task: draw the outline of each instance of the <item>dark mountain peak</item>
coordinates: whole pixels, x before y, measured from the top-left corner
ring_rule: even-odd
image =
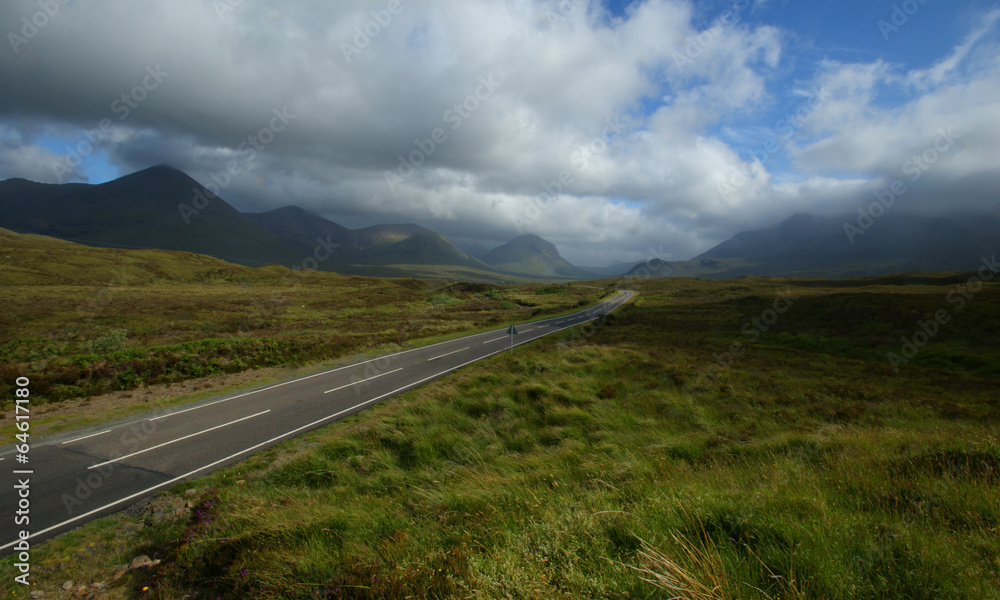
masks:
[[[512,242],[533,242],[550,243],[540,236],[536,234],[530,233],[526,233],[513,238]]]
[[[524,234],[488,252],[481,257],[481,261],[510,273],[540,276],[550,276],[581,279],[592,278],[592,274],[577,268],[562,258],[556,246],[536,234]]]
[[[555,257],[560,257],[559,251],[555,245],[541,237],[535,234],[523,234],[510,241],[507,245],[513,247],[522,247]]]
[[[136,172],[136,174],[146,173],[147,174],[179,174],[187,176],[185,172],[177,168],[167,164],[158,164]]]
[[[100,185],[81,184],[0,186],[0,225],[24,233],[35,233],[100,246],[140,249],[151,248],[199,253],[246,265],[291,264],[302,254],[282,240],[249,221],[223,199],[205,195],[205,188],[181,171],[163,164]]]
[[[196,191],[205,192],[204,186],[184,172],[175,168],[165,165],[157,165],[93,187],[99,190],[105,190],[115,194],[134,195],[144,198],[149,202],[167,201],[176,205],[175,199],[181,197],[190,202],[193,198]]]
[[[819,216],[806,213],[797,213],[779,223],[776,228],[780,231],[787,232],[799,231],[817,226],[823,224],[825,220]]]
[[[177,179],[193,180],[187,173],[169,165],[161,164],[144,169],[122,177],[113,181],[146,180],[144,181],[159,180],[179,180]]]

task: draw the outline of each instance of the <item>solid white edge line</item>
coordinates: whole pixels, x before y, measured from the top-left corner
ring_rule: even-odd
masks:
[[[224,463],[254,450],[282,440],[299,432],[321,424],[324,422],[398,392],[472,363],[466,363],[390,392],[338,412],[270,439],[228,456],[146,489],[87,512],[42,530],[32,533],[27,539],[33,538],[55,530],[133,499],[141,497],[154,491],[185,479],[200,472]],[[16,544],[21,540],[16,540],[0,546],[0,550],[6,549]],[[495,352],[484,357],[492,356]]]
[[[269,409],[253,415],[248,416],[223,424],[167,442],[136,452],[88,467],[88,471],[110,464],[118,462],[185,440],[216,430],[244,421],[269,413],[271,410]]]
[[[100,432],[85,436],[61,443],[60,445],[67,445],[102,435],[112,432],[114,430],[108,430]]]
[[[29,535],[28,540],[55,530],[133,499],[141,497],[161,488],[174,484],[200,472],[225,463],[246,453],[279,441],[287,437],[336,417],[346,412],[360,407],[412,386],[479,361],[502,352],[507,348],[491,353],[473,361],[455,367],[431,377],[409,385],[374,399],[358,404],[353,407],[285,433],[219,460],[213,462],[166,481],[67,520],[63,522],[35,532]],[[0,547],[1,551],[16,545],[21,540],[15,540]],[[520,345],[548,335],[550,334],[546,333],[515,345]]]
[[[324,394],[328,394],[334,392],[379,378],[400,371],[404,369],[402,367],[395,370],[384,373],[362,380],[341,386],[324,392]]]
[[[470,349],[466,347],[435,357],[427,360],[426,362],[432,362],[459,352]]]

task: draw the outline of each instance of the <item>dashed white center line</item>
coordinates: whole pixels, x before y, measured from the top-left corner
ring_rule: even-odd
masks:
[[[403,369],[402,366],[401,368],[391,371],[374,376],[369,378],[357,381],[326,391],[324,394],[328,394],[343,389],[382,377],[399,371]]]
[[[88,471],[114,463],[167,446],[191,438],[213,431],[244,421],[269,413],[272,410],[268,409],[259,413],[245,417],[195,433],[139,451],[88,467]]]
[[[432,362],[459,352],[470,349],[466,347],[429,359],[427,362]]]
[[[508,339],[508,336],[502,336],[504,337],[497,338],[483,342],[483,346],[484,345],[498,341]]]

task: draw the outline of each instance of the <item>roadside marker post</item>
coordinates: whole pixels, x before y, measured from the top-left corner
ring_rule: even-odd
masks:
[[[509,328],[507,333],[510,334],[510,350],[511,356],[513,353],[513,336],[518,334],[515,325],[512,324]]]

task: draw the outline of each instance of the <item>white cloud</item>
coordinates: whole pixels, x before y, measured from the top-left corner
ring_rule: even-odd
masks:
[[[5,144],[0,144],[0,179],[15,178],[22,178],[34,181],[49,182],[54,182],[53,175],[57,164],[61,157],[46,148],[34,145],[21,145],[9,146]],[[69,178],[66,182],[78,181],[82,178],[78,177]]]
[[[762,0],[697,29],[694,6],[686,0],[648,0],[631,4],[626,16],[612,20],[598,2],[585,0],[402,0],[402,10],[380,25],[371,16],[388,2],[329,3],[303,0],[275,6],[262,0],[246,0],[220,19],[209,0],[105,0],[100,9],[74,2],[17,56],[0,53],[0,78],[28,84],[8,87],[0,101],[0,118],[12,124],[43,121],[73,133],[111,117],[117,128],[107,151],[124,172],[166,161],[204,181],[238,155],[238,145],[266,125],[274,108],[287,107],[297,118],[232,183],[223,195],[244,209],[263,210],[292,202],[348,222],[415,221],[456,237],[479,237],[499,243],[516,232],[517,218],[565,171],[573,181],[527,225],[580,262],[645,256],[647,247],[664,247],[678,257],[690,256],[740,229],[783,218],[791,211],[849,207],[853,198],[897,172],[909,152],[924,148],[940,126],[963,130],[962,146],[933,173],[979,181],[996,162],[999,63],[983,52],[998,18],[994,12],[947,57],[927,70],[905,72],[881,60],[858,64],[824,61],[814,82],[829,95],[787,143],[799,172],[776,177],[772,165],[749,165],[713,131],[735,115],[761,113],[770,107],[790,39],[785,30],[749,22]],[[0,155],[4,174],[41,177],[54,155],[25,137],[9,137]],[[393,190],[384,177],[439,127],[448,135],[423,166]],[[152,65],[160,65],[170,76],[120,122],[110,104],[138,84]],[[12,0],[0,7],[4,23],[36,10],[32,0]],[[502,83],[486,99],[474,98],[482,77],[492,76]],[[743,170],[750,176],[726,196],[716,184]]]
[[[850,173],[876,178],[900,178],[915,156],[940,154],[926,172],[926,177],[955,180],[997,174],[995,157],[1000,150],[1000,62],[980,64],[970,70],[967,63],[976,42],[984,39],[987,30],[979,28],[948,57],[929,69],[901,73],[882,62],[844,65],[828,64],[816,81],[832,99],[820,107],[807,127],[819,137],[794,149],[798,164],[807,173]],[[895,105],[886,106],[881,97],[900,93],[900,83],[908,85],[919,81],[920,92]],[[955,204],[971,210],[976,205],[961,198],[954,198]],[[995,11],[986,22],[995,28],[1000,11]],[[939,141],[943,133],[946,138],[955,140],[954,145]],[[956,186],[955,191],[959,195],[963,188]],[[969,193],[970,200],[978,195]]]
[[[921,91],[931,90],[949,81],[967,60],[977,45],[985,38],[994,31],[1000,18],[1000,9],[994,9],[984,16],[981,23],[966,37],[962,44],[956,46],[952,54],[929,68],[920,70],[914,70],[907,73],[904,79],[907,84]]]

